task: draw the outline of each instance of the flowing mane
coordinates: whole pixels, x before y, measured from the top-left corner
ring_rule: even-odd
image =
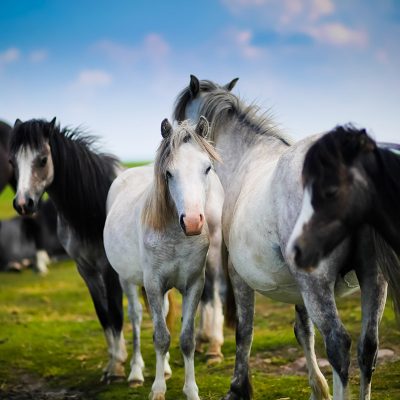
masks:
[[[54,202],[59,213],[82,240],[89,241],[101,240],[106,216],[105,204],[109,188],[116,175],[119,163],[116,157],[99,152],[95,147],[97,137],[86,134],[79,129],[64,128],[42,120],[32,120],[24,123],[14,129],[11,142],[11,151],[14,155],[21,146],[29,147],[33,150],[39,150],[48,139],[51,150],[51,154],[54,167],[54,179],[48,191]]]
[[[246,137],[246,141],[251,142],[260,136],[267,136],[277,138],[287,145],[291,145],[292,141],[281,132],[273,121],[271,115],[267,112],[262,113],[257,105],[253,104],[247,105],[238,97],[225,88],[207,80],[200,80],[200,93],[204,93],[204,97],[202,97],[199,115],[203,115],[210,123],[211,127],[210,132],[210,139],[216,142],[216,136],[219,128],[233,119],[237,124],[237,129],[241,131]],[[175,120],[182,121],[185,117],[186,108],[189,102],[193,99],[189,87],[186,87],[178,96],[176,100],[173,115]]]
[[[154,165],[154,179],[153,184],[148,193],[142,217],[144,223],[150,227],[157,231],[163,231],[174,216],[176,212],[170,198],[166,176],[167,169],[181,144],[191,141],[197,144],[203,152],[207,154],[211,161],[221,161],[217,152],[208,140],[195,133],[195,126],[187,121],[183,121],[176,127],[168,137],[162,140],[158,148]]]

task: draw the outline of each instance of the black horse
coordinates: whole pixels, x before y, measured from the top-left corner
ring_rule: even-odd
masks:
[[[6,220],[0,221],[0,270],[6,270],[19,271],[24,268],[31,266],[40,273],[45,274],[47,271],[47,266],[51,260],[57,260],[65,258],[66,254],[57,237],[57,212],[51,200],[42,202],[37,213],[33,216],[17,216]]]
[[[295,262],[301,268],[309,268],[315,266],[345,239],[365,225],[370,226],[379,234],[375,234],[375,243],[380,255],[380,266],[388,283],[394,302],[396,314],[400,315],[400,209],[399,205],[400,195],[400,146],[392,143],[376,143],[364,129],[357,129],[351,126],[339,126],[315,142],[306,155],[303,168],[303,183],[311,201],[311,211],[294,243],[292,251]]]
[[[17,189],[13,205],[20,215],[30,215],[36,211],[41,197],[46,190],[53,201],[58,213],[58,236],[67,253],[76,261],[78,270],[88,287],[99,319],[104,330],[108,347],[109,361],[104,371],[103,379],[107,381],[124,376],[123,363],[127,357],[122,330],[123,319],[122,292],[117,274],[110,265],[106,257],[103,244],[103,230],[106,214],[106,199],[109,188],[120,168],[118,160],[110,155],[100,153],[94,149],[95,138],[84,134],[78,130],[62,129],[56,124],[55,118],[50,122],[39,120],[31,120],[26,122],[16,121],[11,136],[10,148],[11,160],[15,170]]]

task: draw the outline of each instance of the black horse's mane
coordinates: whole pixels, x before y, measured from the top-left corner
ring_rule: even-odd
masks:
[[[48,141],[50,146],[54,169],[54,180],[48,190],[50,196],[53,200],[60,215],[82,240],[89,241],[101,240],[106,216],[106,198],[112,182],[115,178],[119,162],[117,158],[108,154],[101,153],[94,147],[97,141],[96,137],[85,133],[79,129],[62,128],[54,123],[41,120],[31,120],[15,126],[11,140],[11,153],[15,155],[19,148],[28,147],[34,150],[39,150]]]
[[[9,145],[9,141],[11,129],[12,129],[10,125],[3,121],[0,121],[0,144],[4,149],[8,149]]]
[[[312,145],[306,155],[303,168],[303,175],[312,175],[312,171],[322,170],[327,166],[336,165],[341,162],[347,165],[351,165],[355,159],[364,152],[367,157],[363,157],[363,166],[368,174],[379,186],[379,194],[388,197],[397,203],[400,195],[400,156],[394,152],[399,146],[395,144],[382,144],[382,146],[367,134],[366,129],[358,129],[349,123],[348,125],[338,126],[323,136]],[[369,148],[365,151],[367,145]]]

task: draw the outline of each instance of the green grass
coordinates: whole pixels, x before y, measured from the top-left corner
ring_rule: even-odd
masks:
[[[28,270],[20,274],[0,274],[0,398],[19,398],[25,391],[33,396],[28,398],[45,398],[39,394],[64,389],[82,399],[147,399],[155,373],[155,357],[152,341],[152,331],[150,317],[145,313],[142,332],[142,351],[146,363],[145,384],[142,388],[130,389],[125,382],[108,385],[98,383],[106,360],[106,348],[104,338],[92,306],[87,289],[72,262],[53,264],[48,277],[41,277]],[[309,398],[309,389],[307,377],[304,373],[285,372],[284,366],[302,356],[302,352],[293,335],[293,306],[280,303],[258,296],[256,309],[254,341],[251,360],[255,399],[288,399],[305,400]],[[207,367],[203,355],[196,356],[196,376],[202,399],[219,399],[228,390],[234,362],[234,333],[226,328],[225,359],[219,366]],[[373,399],[400,399],[400,360],[379,364],[373,380]],[[360,327],[360,307],[359,296],[355,295],[340,302],[340,313],[353,339],[351,380],[353,395],[357,398],[359,377],[355,356],[356,343]],[[178,317],[171,347],[171,364],[174,376],[167,382],[167,399],[181,399],[184,373],[183,362],[178,346],[179,322]],[[380,330],[381,348],[390,348],[400,355],[400,333],[396,326],[391,308],[387,306]],[[7,190],[0,198],[0,217],[4,218],[13,214],[10,206],[12,194]],[[127,320],[124,329],[129,350],[131,345],[131,329]],[[325,356],[321,338],[317,336],[317,351],[320,356]],[[332,378],[329,370],[324,370],[330,383]]]

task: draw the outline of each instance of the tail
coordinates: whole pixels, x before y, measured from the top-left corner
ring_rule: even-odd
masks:
[[[166,322],[169,332],[173,332],[174,331],[175,323],[177,315],[177,303],[172,289],[168,291],[168,296],[169,306],[168,313],[166,317]]]
[[[400,326],[400,261],[398,255],[394,251],[378,233],[374,231],[374,238],[377,254],[377,262],[384,276],[388,283],[388,292],[393,302],[393,306],[397,322]]]
[[[226,280],[226,289],[224,311],[224,318],[226,326],[227,326],[233,329],[236,327],[237,316],[236,315],[236,304],[231,280],[229,275],[228,266],[228,260],[229,254],[226,246],[223,240],[222,242],[221,251],[222,265]]]
[[[174,295],[172,290],[169,290],[167,296],[168,294],[168,299],[169,305],[168,312],[166,318],[166,322],[169,332],[173,332],[175,324],[175,322],[177,314],[177,303]],[[146,309],[149,314],[151,314],[151,310],[150,309],[146,292],[144,287],[142,287],[142,296]]]

